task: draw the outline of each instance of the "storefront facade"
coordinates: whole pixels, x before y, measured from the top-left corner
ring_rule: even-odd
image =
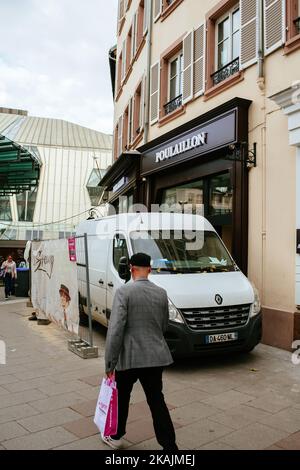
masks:
[[[196,212],[203,205],[203,214],[212,224],[223,239],[226,245],[243,271],[247,273],[248,241],[248,170],[245,163],[231,158],[230,151],[233,146],[238,147],[243,143],[247,146],[248,132],[248,109],[251,103],[247,100],[235,99],[194,120],[140,149],[142,153],[141,166],[141,177],[144,181],[144,203],[150,211],[153,204],[158,205],[167,210],[175,205],[185,210]]]

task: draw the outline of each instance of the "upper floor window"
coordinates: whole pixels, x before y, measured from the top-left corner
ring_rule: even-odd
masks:
[[[182,51],[174,57],[169,60],[169,83],[168,102],[165,106],[165,114],[169,114],[178,108],[182,105],[183,83],[183,55]]]
[[[215,68],[216,72],[212,75],[214,85],[216,85],[227,78],[239,71],[241,39],[240,34],[240,25],[241,21],[240,16],[240,11],[239,7],[235,7],[217,21],[215,31],[216,36],[215,59]]]

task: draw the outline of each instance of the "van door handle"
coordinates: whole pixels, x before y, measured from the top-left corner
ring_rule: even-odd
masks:
[[[109,288],[110,287],[114,287],[114,285],[111,281],[110,283],[108,283]]]
[[[104,283],[104,282],[101,278],[99,281],[99,284],[103,285]]]

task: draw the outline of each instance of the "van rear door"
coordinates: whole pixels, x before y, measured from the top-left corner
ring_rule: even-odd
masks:
[[[122,256],[126,256],[129,260],[129,255],[127,243],[125,235],[121,233],[116,233],[113,239],[111,240],[108,254],[107,271],[107,286],[106,309],[106,315],[108,320],[109,320],[111,312],[113,300],[116,289],[117,289],[125,283],[119,276],[118,271],[119,262]]]

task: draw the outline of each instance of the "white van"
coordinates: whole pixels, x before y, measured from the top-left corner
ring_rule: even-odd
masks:
[[[94,220],[88,220],[80,224],[77,229],[77,235],[88,234],[89,267],[91,299],[93,319],[106,326],[109,322],[114,294],[117,288],[129,280],[127,273],[128,260],[134,253],[143,252],[149,254],[152,259],[152,272],[149,280],[168,291],[170,320],[166,338],[172,353],[175,357],[229,351],[250,351],[261,341],[262,327],[261,307],[257,290],[239,269],[211,224],[201,216],[163,213],[141,213],[139,214],[125,214]],[[79,299],[82,317],[87,313],[86,288],[85,272],[79,267]],[[77,247],[78,257],[84,256]]]

